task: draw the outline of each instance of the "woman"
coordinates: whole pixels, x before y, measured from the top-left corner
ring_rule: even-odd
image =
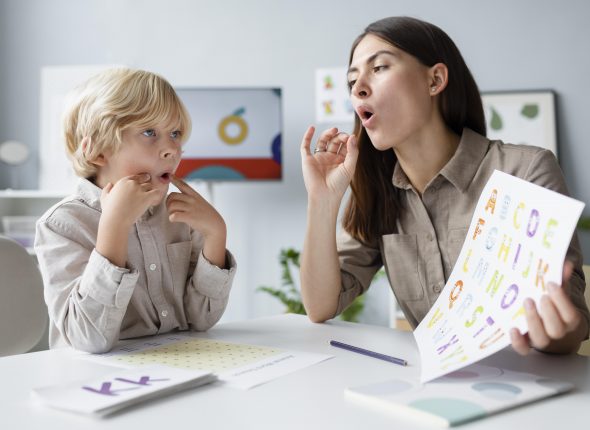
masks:
[[[376,271],[384,265],[397,300],[413,328],[427,313],[445,284],[458,256],[480,193],[495,168],[566,195],[565,179],[551,151],[529,146],[509,145],[486,139],[484,115],[478,88],[458,49],[446,33],[434,25],[409,17],[391,17],[372,23],[354,42],[350,55],[348,75],[351,101],[356,113],[354,133],[349,136],[333,128],[322,132],[312,155],[310,149],[314,128],[310,127],[304,136],[301,148],[304,180],[308,193],[308,223],[301,265],[301,285],[304,304],[311,320],[319,323],[335,316],[367,289]],[[529,333],[523,336],[516,328],[510,332],[514,349],[521,354],[527,354],[531,346],[544,351],[565,353],[575,351],[587,336],[590,318],[583,296],[584,282],[579,244],[575,236],[568,251],[562,288],[550,287],[537,308],[531,298],[524,301]],[[336,242],[336,223],[341,202],[349,184],[353,191],[343,216],[344,235]]]

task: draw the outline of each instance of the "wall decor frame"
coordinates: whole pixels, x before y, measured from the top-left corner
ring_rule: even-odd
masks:
[[[556,93],[552,90],[543,89],[544,90],[502,91],[482,92],[482,100],[485,114],[488,139],[494,140],[499,139],[506,143],[533,145],[549,149],[558,157],[556,109]]]

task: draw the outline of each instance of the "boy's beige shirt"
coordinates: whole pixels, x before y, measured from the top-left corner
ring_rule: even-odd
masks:
[[[207,261],[202,252],[202,237],[183,223],[171,223],[164,203],[150,209],[135,224],[128,235],[128,262],[126,268],[117,267],[95,250],[96,239],[101,211],[100,198],[101,190],[88,180],[81,179],[74,194],[49,209],[38,221],[35,248],[45,287],[45,296],[50,318],[49,343],[51,348],[70,345],[77,349],[92,352],[104,352],[110,350],[118,340],[179,330],[207,330],[219,320],[226,307],[236,267],[235,258],[227,251],[226,256],[227,270],[221,269]]]
[[[567,189],[563,175],[555,157],[549,150],[531,146],[504,144],[499,141],[491,141],[469,129],[465,129],[455,155],[427,186],[422,196],[416,191],[399,165],[395,166],[392,182],[398,189],[403,207],[394,232],[382,236],[378,242],[373,244],[362,244],[345,233],[339,237],[338,247],[342,278],[342,285],[337,314],[347,307],[356,296],[367,290],[376,271],[384,266],[396,299],[412,327],[416,327],[435,302],[446,283],[457,259],[468,230],[474,210],[482,190],[495,169],[499,170],[568,196]],[[590,323],[590,316],[584,298],[585,281],[582,268],[583,260],[577,237],[575,233],[565,258],[574,262],[574,272],[568,286],[568,291],[572,301]]]

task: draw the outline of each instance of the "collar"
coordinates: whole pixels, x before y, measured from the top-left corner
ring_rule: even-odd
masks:
[[[438,175],[445,177],[454,186],[462,192],[466,191],[487,152],[489,145],[489,140],[485,137],[466,127],[463,131],[459,144],[454,154],[445,166],[441,170]],[[396,163],[392,178],[393,185],[399,188],[407,190],[414,188],[399,163]]]

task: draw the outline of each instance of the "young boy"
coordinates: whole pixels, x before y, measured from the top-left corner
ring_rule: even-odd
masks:
[[[181,159],[182,145],[189,136],[191,127],[189,115],[171,85],[161,77],[150,72],[126,69],[111,69],[94,77],[87,82],[66,114],[64,123],[67,151],[80,178],[75,193],[48,210],[37,223],[35,249],[43,277],[50,320],[49,344],[51,348],[69,345],[77,349],[97,353],[109,351],[118,340],[179,330],[207,330],[218,321],[226,307],[236,266],[233,256],[226,249],[226,226],[220,214],[186,183],[173,175]],[[170,183],[181,191],[166,196]]]

